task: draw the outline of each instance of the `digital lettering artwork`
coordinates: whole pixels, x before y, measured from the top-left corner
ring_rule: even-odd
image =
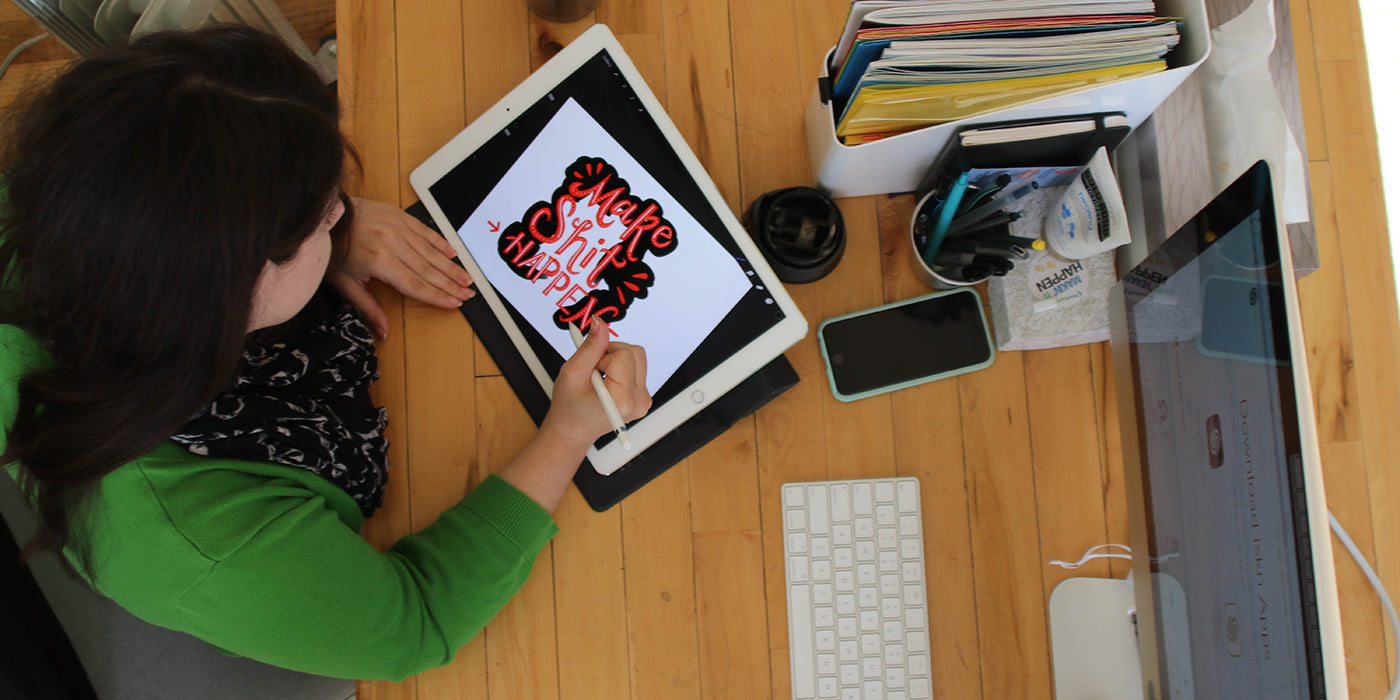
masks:
[[[595,315],[610,324],[623,320],[632,301],[646,297],[656,277],[643,257],[668,255],[678,247],[676,232],[654,200],[640,201],[612,166],[598,158],[581,157],[566,169],[566,178],[548,201],[535,202],[520,220],[506,227],[498,241],[498,253],[516,275],[531,280],[550,279],[541,293],[554,298],[559,310],[552,315],[555,326],[565,331],[571,323],[585,329]]]
[[[530,145],[458,232],[488,282],[566,359],[575,352],[567,330],[570,323],[584,329],[595,316],[607,322],[615,339],[643,346],[648,354],[648,389],[654,393],[696,348],[752,285],[737,263],[683,207],[573,99],[568,100]]]

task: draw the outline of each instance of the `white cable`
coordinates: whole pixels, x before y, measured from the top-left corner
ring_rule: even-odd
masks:
[[[1047,563],[1070,570],[1079,568],[1092,559],[1102,558],[1131,559],[1130,553],[1112,553],[1108,552],[1096,553],[1096,550],[1116,548],[1131,552],[1129,547],[1119,544],[1110,543],[1098,545],[1087,550],[1078,562],[1070,563],[1059,560],[1053,560]]]
[[[0,78],[4,75],[10,66],[21,53],[39,41],[47,37],[48,33],[44,33],[27,40],[18,45],[4,60],[0,65]]]
[[[1380,579],[1333,514],[1329,511],[1329,522],[1335,534],[1351,554],[1363,571],[1376,591],[1389,620],[1390,629],[1396,645],[1395,671],[1392,675],[1392,683],[1385,700],[1396,700],[1400,695],[1400,626],[1395,609]]]

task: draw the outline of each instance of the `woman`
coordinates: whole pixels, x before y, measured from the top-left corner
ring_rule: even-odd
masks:
[[[522,452],[432,525],[379,553],[356,534],[382,498],[384,471],[383,417],[366,392],[375,375],[370,334],[351,303],[383,334],[386,320],[364,285],[375,277],[422,301],[452,309],[471,294],[469,277],[452,263],[450,246],[394,207],[342,195],[344,155],[336,99],[311,69],[274,38],[243,27],[218,27],[191,33],[158,34],[75,64],[24,110],[8,138],[0,245],[0,414],[4,463],[39,508],[43,529],[32,546],[60,549],[94,588],[152,623],[193,633],[229,652],[298,670],[340,677],[398,679],[450,661],[522,585],[538,552],[557,530],[550,518],[591,441],[610,429],[588,377],[602,370],[617,406],[630,421],[649,409],[643,351],[608,339],[601,322],[560,372],[547,418]]]

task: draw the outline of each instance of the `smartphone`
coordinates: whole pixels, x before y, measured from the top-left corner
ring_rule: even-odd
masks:
[[[971,288],[935,293],[827,319],[818,327],[818,339],[833,394],[840,400],[851,401],[987,367],[994,361],[995,352],[980,298]]]

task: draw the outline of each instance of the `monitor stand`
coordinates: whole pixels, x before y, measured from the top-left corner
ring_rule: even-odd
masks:
[[[1142,696],[1141,669],[1135,628],[1131,612],[1136,608],[1132,581],[1120,579],[1076,577],[1063,581],[1054,588],[1048,602],[1056,696],[1058,700],[1092,700],[1112,698],[1134,698]]]

